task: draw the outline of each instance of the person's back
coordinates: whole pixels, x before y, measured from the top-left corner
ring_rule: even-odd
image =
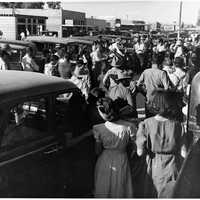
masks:
[[[69,60],[65,58],[63,61],[58,63],[58,71],[60,75],[60,77],[64,78],[65,79],[69,79],[71,76],[72,69],[71,68],[71,64]]]
[[[145,86],[147,94],[146,93],[147,100],[150,100],[152,98],[152,94],[155,90],[160,88],[167,89],[168,89],[169,85],[169,80],[168,80],[166,72],[161,70],[157,68],[149,68],[151,69],[146,69],[141,75],[137,83],[138,86],[143,83]]]
[[[22,59],[22,66],[24,71],[28,71],[37,72],[39,71],[39,67],[36,63],[33,58],[34,51],[33,48],[29,47],[27,48],[26,49],[26,54]]]

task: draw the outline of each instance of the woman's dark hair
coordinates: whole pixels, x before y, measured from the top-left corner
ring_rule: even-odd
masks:
[[[53,54],[53,56],[52,54],[50,60],[53,61],[58,61],[59,59],[59,57],[58,56]]]
[[[183,97],[181,93],[172,91],[158,91],[154,92],[154,96],[155,95],[152,102],[152,107],[154,114],[159,114],[159,115],[171,120],[173,120],[182,121],[183,117],[182,110],[183,105],[184,107],[183,98]]]
[[[90,91],[90,92],[88,96],[88,100],[87,100],[89,104],[95,104],[95,106],[97,102],[100,98],[104,98],[105,96],[105,92],[100,88],[96,87],[94,88]]]
[[[174,63],[177,67],[178,64],[178,67],[183,68],[184,66],[184,59],[181,57],[177,57],[174,59]]]
[[[162,38],[160,38],[158,42],[161,43],[163,43],[164,42]]]
[[[97,103],[99,109],[104,116],[104,118],[108,121],[110,121],[117,120],[119,116],[119,110],[116,106],[114,102],[115,101],[111,101],[113,100],[107,97],[103,97],[105,98],[100,98]]]

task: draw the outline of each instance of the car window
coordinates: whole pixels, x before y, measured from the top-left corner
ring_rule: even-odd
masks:
[[[37,139],[45,137],[49,134],[48,131],[47,109],[46,102],[47,102],[45,98],[40,98],[33,101],[29,101],[23,102],[14,106],[7,110],[6,108],[0,110],[1,119],[0,120],[0,130],[2,134],[1,142],[0,146],[1,148],[5,147],[9,148],[18,146],[28,142],[29,141],[37,140]]]
[[[22,68],[20,60],[20,51],[18,50],[13,51],[15,50],[13,50],[12,54],[9,58],[9,69],[12,70],[22,70]]]
[[[66,93],[58,95],[55,100],[56,104],[56,131],[58,133],[66,133],[70,132],[74,134],[78,134],[80,133],[87,128],[87,121],[85,115],[84,116],[85,102],[84,97],[80,94],[75,92],[73,93]]]

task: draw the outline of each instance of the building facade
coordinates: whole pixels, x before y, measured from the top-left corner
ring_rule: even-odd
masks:
[[[27,16],[31,14],[33,19],[34,17],[39,18],[37,22],[41,21],[42,17],[48,20],[46,20],[45,29],[42,31],[47,30],[51,32],[57,32],[58,37],[67,37],[73,34],[78,34],[85,31],[86,29],[86,20],[85,13],[81,12],[72,11],[60,9],[14,9],[14,12],[19,15],[25,15]],[[6,10],[11,10],[8,12],[13,12],[13,9],[0,9],[0,15],[6,12]]]
[[[0,29],[3,33],[3,37],[7,39],[21,39],[21,38],[20,34],[23,33],[26,35],[39,35],[42,31],[46,30],[46,23],[47,17],[38,15],[38,16],[28,14],[23,14],[17,11],[18,10],[8,9],[0,9]]]
[[[115,19],[109,20],[110,26],[111,24],[111,29],[119,30],[124,31],[128,31],[132,30],[130,31],[134,32],[147,31],[149,28],[148,24],[147,24],[143,21],[130,20],[126,20],[117,18]]]
[[[106,21],[106,20],[101,19],[97,19],[92,17],[90,18],[86,18],[86,22],[87,30],[103,31],[106,30],[106,29],[108,25]]]

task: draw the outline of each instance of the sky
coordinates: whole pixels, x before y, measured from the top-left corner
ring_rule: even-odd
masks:
[[[87,18],[92,16],[96,18],[101,18],[105,16],[109,17],[116,17],[124,19],[133,20],[143,20],[150,23],[157,21],[163,23],[172,23],[176,21],[178,24],[179,13],[179,9],[180,1],[176,0],[172,0],[168,1],[164,0],[145,0],[147,1],[139,0],[97,0],[63,0],[62,5],[63,9],[70,10],[85,12]],[[182,21],[187,24],[196,24],[197,20],[198,12],[200,9],[200,1],[191,1],[187,0],[183,1],[182,8]]]

